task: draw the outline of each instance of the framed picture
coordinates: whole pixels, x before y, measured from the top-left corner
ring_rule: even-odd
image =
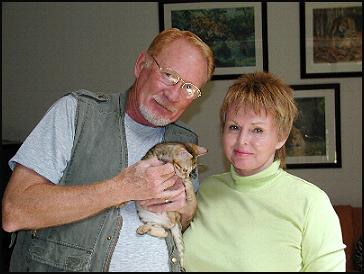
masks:
[[[172,27],[176,27],[183,30],[189,30],[196,34],[212,48],[215,58],[215,71],[212,79],[232,79],[236,78],[242,74],[257,71],[268,71],[267,29],[267,7],[265,2],[190,2],[180,3],[165,1],[159,2],[160,30]]]
[[[286,144],[286,158],[287,168],[341,168],[341,147],[340,124],[340,86],[337,82],[332,84],[290,85],[294,90],[294,96],[298,107],[299,113],[298,117],[294,124]]]
[[[301,69],[301,78],[351,77],[362,77],[362,2],[300,2],[300,35]]]

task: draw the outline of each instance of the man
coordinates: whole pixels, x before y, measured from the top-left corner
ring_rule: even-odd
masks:
[[[134,68],[135,82],[126,94],[99,95],[85,90],[77,91],[63,97],[55,103],[24,142],[22,146],[9,163],[13,172],[3,198],[3,227],[6,232],[17,232],[16,242],[12,256],[10,270],[17,271],[180,271],[178,254],[170,237],[165,240],[149,236],[138,236],[135,231],[140,224],[133,201],[141,201],[143,206],[153,211],[176,210],[182,213],[182,225],[186,226],[194,213],[194,208],[185,208],[185,195],[183,185],[175,174],[171,164],[164,164],[155,158],[141,161],[142,156],[155,144],[164,141],[197,142],[197,135],[184,126],[175,122],[192,102],[200,95],[200,88],[210,79],[214,69],[214,63],[211,49],[194,34],[173,28],[164,31],[155,38],[146,52],[142,52],[138,57]],[[197,183],[197,172],[193,180]]]

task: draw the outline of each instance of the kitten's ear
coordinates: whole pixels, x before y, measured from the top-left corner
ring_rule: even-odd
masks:
[[[179,151],[179,153],[178,153],[180,157],[180,159],[192,159],[193,157],[189,152],[183,149],[184,150]]]
[[[192,143],[185,143],[186,148],[188,149],[190,153],[191,153],[196,157],[201,156],[207,154],[208,151],[207,148],[200,146],[197,145]]]

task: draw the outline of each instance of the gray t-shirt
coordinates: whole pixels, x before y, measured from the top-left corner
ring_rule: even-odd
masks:
[[[70,158],[75,132],[74,120],[77,106],[77,101],[74,97],[69,95],[61,98],[52,106],[24,142],[16,154],[8,163],[12,170],[17,162],[35,171],[52,182],[57,184],[62,176],[65,169]],[[168,252],[165,240],[147,235],[140,236],[136,233],[136,229],[142,224],[137,215],[134,201],[131,201],[119,210],[123,218],[123,226],[117,244],[113,253],[109,271],[128,272],[169,272]],[[163,140],[164,128],[151,128],[137,123],[127,115],[125,115],[126,136],[128,149],[128,164],[129,166],[140,160],[151,147]]]

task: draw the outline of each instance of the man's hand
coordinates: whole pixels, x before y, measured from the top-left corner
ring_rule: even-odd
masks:
[[[120,198],[120,203],[132,200],[140,200],[157,199],[160,201],[171,200],[178,196],[181,193],[181,189],[171,189],[169,188],[175,184],[175,173],[173,165],[169,163],[165,164],[157,159],[158,158],[154,157],[146,160],[142,160],[127,168],[122,171],[116,176],[111,179],[115,184],[117,189],[117,193]]]
[[[144,208],[153,212],[174,211],[178,211],[186,205],[186,195],[184,186],[181,178],[175,175],[168,179],[174,184],[165,190],[172,194],[166,198],[157,198],[140,201],[139,200],[139,204]]]
[[[185,188],[182,182],[182,179],[176,176],[173,176],[172,179],[175,178],[175,182],[173,186],[167,189],[170,190],[176,190],[180,191],[176,196],[169,198],[167,203],[162,199],[151,199],[138,202],[143,207],[153,212],[174,211],[178,211],[181,215],[181,219],[182,231],[184,231],[189,225],[195,214],[197,207],[197,202],[196,197],[190,201],[186,202],[186,195]],[[193,191],[192,186],[190,191]]]

